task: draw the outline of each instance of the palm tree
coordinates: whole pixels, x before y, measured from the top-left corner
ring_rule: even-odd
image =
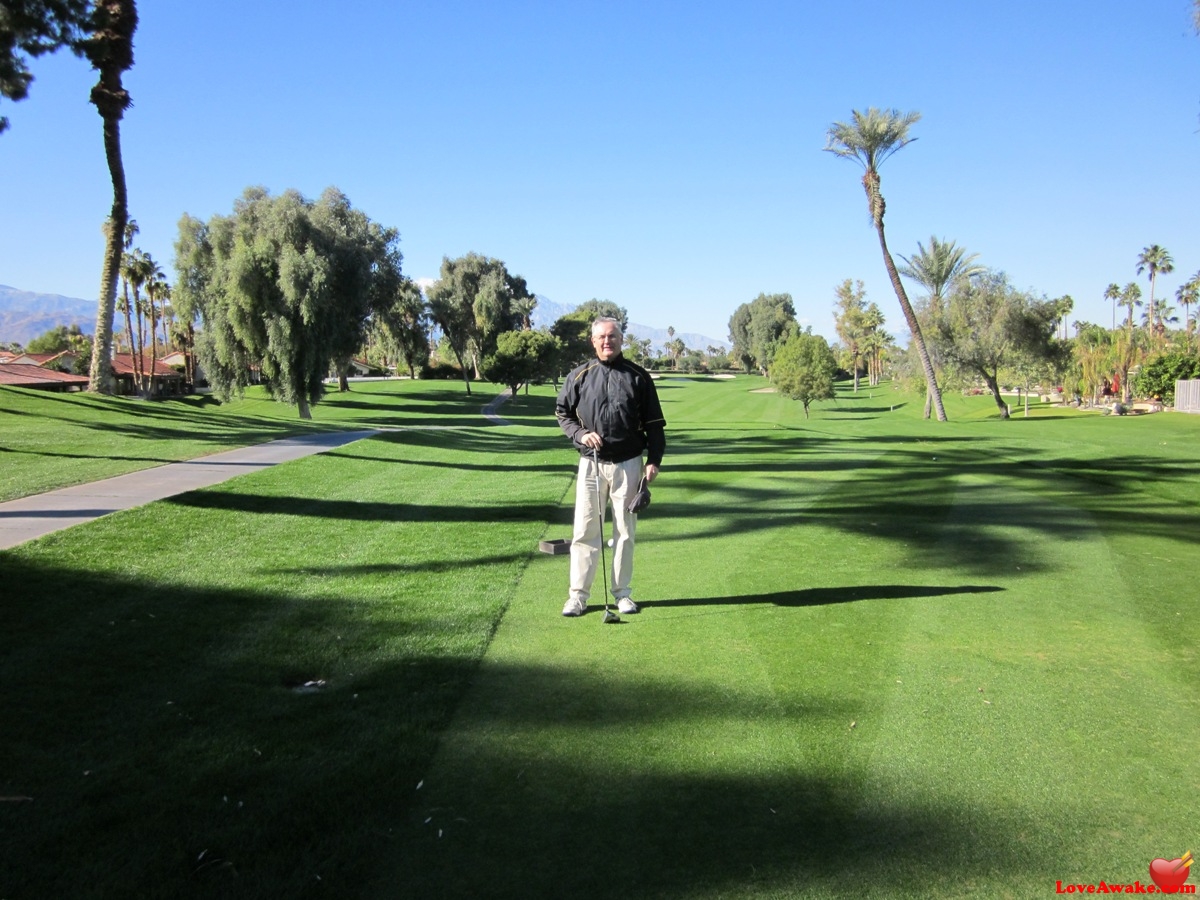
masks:
[[[1156,278],[1157,274],[1168,274],[1174,270],[1173,260],[1168,251],[1156,244],[1144,248],[1137,261],[1137,274],[1141,275],[1144,270],[1148,271],[1151,288],[1148,309],[1153,316],[1156,311],[1154,296]],[[1157,330],[1157,320],[1153,320],[1150,324],[1152,331]]]
[[[117,284],[123,253],[123,240],[128,219],[128,199],[120,144],[120,121],[132,100],[122,84],[122,74],[133,66],[133,38],[138,22],[135,0],[95,0],[86,36],[79,41],[75,49],[86,57],[99,75],[97,83],[92,87],[90,98],[102,118],[105,151],[113,190],[113,203],[104,227],[106,245],[102,273],[94,345],[89,377],[89,391],[111,393],[113,389],[111,361],[112,343],[112,323],[115,307]]]
[[[1194,304],[1200,304],[1200,272],[1197,272],[1191,279],[1183,284],[1176,292],[1176,300],[1182,304],[1185,310],[1184,320],[1186,331],[1186,346],[1190,351],[1191,343],[1191,332],[1192,320],[1189,314],[1190,306]]]
[[[1124,288],[1121,293],[1118,303],[1119,306],[1128,308],[1128,330],[1132,341],[1134,308],[1142,306],[1140,286],[1133,282],[1129,282]]]
[[[1116,330],[1116,314],[1117,302],[1121,295],[1121,290],[1116,283],[1110,283],[1106,289],[1104,295],[1104,299],[1113,301],[1113,319],[1112,330]]]
[[[932,364],[920,327],[886,243],[884,220],[886,205],[880,189],[879,166],[889,157],[915,139],[908,136],[909,128],[920,119],[920,112],[902,113],[896,109],[882,110],[872,107],[864,113],[854,110],[851,123],[834,122],[828,130],[825,150],[843,158],[856,161],[864,170],[862,181],[872,222],[876,230],[888,275],[901,306],[924,370],[927,384],[939,421],[946,421],[946,415]]]
[[[906,264],[899,269],[900,274],[916,282],[928,291],[930,312],[935,318],[940,312],[947,287],[959,278],[967,278],[984,271],[984,267],[975,263],[978,254],[967,255],[965,248],[958,247],[954,241],[939,241],[935,236],[931,236],[928,250],[918,241],[918,252],[911,258],[900,255]],[[929,418],[932,397],[927,391],[924,417]]]
[[[148,391],[150,397],[156,396],[156,380],[155,371],[157,364],[157,343],[156,330],[160,313],[158,301],[165,302],[169,296],[170,290],[165,274],[159,265],[147,256],[149,272],[145,285],[149,308],[150,340],[151,352]]]
[[[514,298],[511,303],[511,310],[513,314],[519,321],[522,330],[527,331],[532,330],[532,314],[538,303],[537,297],[532,295],[527,297]]]
[[[959,278],[972,276],[983,272],[984,267],[974,262],[979,254],[967,254],[965,248],[958,247],[954,241],[941,241],[932,235],[928,250],[918,241],[918,252],[910,258],[900,255],[905,265],[899,269],[900,274],[914,281],[928,291],[932,310],[940,308],[947,287]]]
[[[157,268],[152,259],[142,250],[136,248],[123,254],[120,275],[124,283],[132,289],[132,300],[127,291],[123,300],[135,382],[140,392],[144,389],[143,357],[144,342],[143,307],[140,292],[142,287],[151,277],[153,268]],[[135,330],[131,317],[131,313],[136,316],[137,322]]]

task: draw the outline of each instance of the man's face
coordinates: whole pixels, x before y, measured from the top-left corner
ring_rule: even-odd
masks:
[[[605,362],[609,361],[621,352],[622,340],[618,327],[611,323],[603,323],[598,326],[591,339],[598,358]]]

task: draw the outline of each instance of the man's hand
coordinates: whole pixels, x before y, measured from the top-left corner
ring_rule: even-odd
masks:
[[[580,442],[591,449],[597,450],[601,448],[603,444],[603,440],[599,434],[595,432],[585,432],[580,439]]]
[[[659,467],[651,464],[647,464],[644,470],[647,483],[653,482],[659,473]]]

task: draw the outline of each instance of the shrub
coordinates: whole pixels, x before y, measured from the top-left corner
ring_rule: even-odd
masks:
[[[1192,353],[1174,352],[1160,355],[1142,366],[1134,382],[1135,391],[1139,396],[1155,397],[1170,405],[1174,404],[1175,384],[1177,380],[1188,380],[1200,377],[1200,357]]]

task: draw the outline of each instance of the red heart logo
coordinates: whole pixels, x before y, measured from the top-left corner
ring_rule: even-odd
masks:
[[[1177,892],[1187,879],[1190,871],[1189,867],[1185,865],[1184,860],[1180,858],[1170,861],[1158,857],[1150,865],[1149,872],[1156,885],[1165,892],[1172,893]]]

